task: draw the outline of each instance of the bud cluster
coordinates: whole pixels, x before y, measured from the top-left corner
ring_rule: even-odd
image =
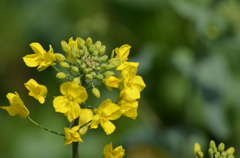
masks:
[[[235,149],[232,147],[231,147],[226,150],[225,149],[225,145],[224,143],[220,143],[217,147],[214,141],[212,139],[209,144],[208,152],[209,158],[234,158],[234,157],[233,153],[234,155]],[[194,153],[196,156],[196,158],[203,158],[204,156],[203,151],[202,153],[201,148],[199,144],[197,142],[194,147]]]
[[[113,58],[108,60],[108,56],[106,54],[105,56],[106,46],[99,41],[93,43],[92,39],[88,37],[85,41],[81,38],[77,38],[75,41],[70,37],[68,44],[66,41],[62,41],[61,44],[62,50],[66,53],[66,57],[59,53],[55,53],[57,61],[61,67],[68,71],[66,72],[58,72],[56,77],[60,79],[67,79],[70,81],[78,81],[76,82],[85,81],[81,84],[88,88],[93,88],[92,91],[95,97],[100,98],[100,93],[96,86],[103,81],[106,77],[115,75],[114,69],[120,65],[121,65],[121,60],[118,58]]]

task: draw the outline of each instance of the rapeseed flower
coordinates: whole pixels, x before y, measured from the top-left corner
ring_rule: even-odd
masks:
[[[122,148],[122,146],[119,146],[113,149],[112,142],[111,143],[105,146],[104,149],[103,154],[104,152],[104,157],[107,158],[122,158],[125,154],[125,149]]]

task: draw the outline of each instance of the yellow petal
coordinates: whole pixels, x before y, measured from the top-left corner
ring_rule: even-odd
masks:
[[[113,133],[116,128],[114,124],[108,120],[104,119],[100,119],[100,123],[106,134],[108,135],[112,133]]]

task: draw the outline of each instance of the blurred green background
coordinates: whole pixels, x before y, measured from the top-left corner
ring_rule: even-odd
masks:
[[[29,68],[24,64],[22,57],[33,52],[29,46],[30,42],[39,42],[47,50],[50,43],[56,52],[61,52],[60,41],[63,40],[67,41],[70,37],[81,37],[85,39],[90,36],[94,41],[100,40],[106,46],[109,53],[115,48],[127,43],[132,46],[129,61],[140,62],[138,74],[142,76],[147,86],[142,93],[142,97],[139,101],[139,117],[135,120],[128,118],[122,118],[114,122],[118,128],[112,135],[106,136],[101,128],[96,130],[91,130],[83,137],[84,143],[80,143],[80,157],[88,158],[97,157],[103,157],[102,151],[104,146],[112,140],[114,147],[121,145],[126,149],[126,158],[193,158],[193,146],[195,142],[199,142],[205,152],[211,139],[215,140],[217,144],[221,142],[225,143],[227,147],[234,146],[236,150],[235,157],[240,157],[240,56],[240,1],[236,0],[90,0],[86,1],[76,0],[2,0],[0,4],[0,41],[1,49],[0,68],[1,86],[0,97],[1,105],[9,106],[6,93],[17,91],[20,95],[31,113],[31,117],[44,126],[62,132],[64,127],[69,125],[66,119],[61,113],[55,113],[52,104],[52,98],[47,98],[46,104],[41,105],[35,100],[27,95],[27,91],[23,84],[32,78],[47,86],[52,95],[58,95],[60,81],[55,78],[55,69],[49,68],[42,72],[37,72],[36,68]],[[53,157],[62,158],[71,157],[71,145],[63,146],[64,142],[62,137],[43,131],[26,120],[16,117],[10,117],[6,111],[0,109],[0,158],[32,158]]]

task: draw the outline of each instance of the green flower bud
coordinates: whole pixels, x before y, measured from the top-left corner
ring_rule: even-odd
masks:
[[[100,98],[100,92],[97,88],[93,88],[92,91],[93,95],[97,98]]]
[[[225,151],[224,150],[221,154],[222,157],[226,157],[227,156],[227,152]]]
[[[89,37],[88,37],[85,42],[85,45],[89,48],[92,44],[92,39]]]
[[[102,74],[98,74],[96,77],[97,79],[102,80],[103,80],[104,76]]]
[[[107,65],[107,63],[104,63],[99,66],[102,66],[100,67],[104,69]]]
[[[76,62],[76,64],[80,66],[82,62],[80,61],[82,60],[77,59]]]
[[[99,58],[99,62],[106,62],[108,58],[108,56],[107,55],[103,55],[103,56]]]
[[[97,71],[100,71],[102,68],[99,66],[95,67],[96,72]]]
[[[84,54],[84,50],[80,50],[79,52],[80,56],[83,56]]]
[[[89,51],[91,53],[93,53],[95,50],[95,45],[93,43],[91,46],[90,44]]]
[[[204,156],[203,152],[201,151],[196,151],[196,156],[199,158],[203,158]]]
[[[70,52],[70,47],[65,41],[61,41],[61,46],[63,51],[66,53]]]
[[[215,154],[213,155],[217,158],[220,157],[220,153],[218,152]]]
[[[70,53],[73,58],[77,58],[81,56],[80,55],[79,50],[75,47],[77,46],[71,45],[70,49],[71,47],[71,52]]]
[[[235,151],[235,148],[233,147],[231,147],[227,149],[226,152],[227,152],[227,156],[233,155]]]
[[[83,72],[86,74],[90,73],[90,69],[89,68],[85,68],[84,70],[83,68]]]
[[[96,72],[92,72],[90,73],[94,78],[96,76]]]
[[[234,155],[230,155],[230,156],[227,157],[229,158],[235,158],[235,156]]]
[[[105,78],[109,76],[114,76],[116,74],[112,71],[106,71],[104,74]]]
[[[209,147],[213,149],[216,148],[216,145],[214,141],[212,140],[211,139],[209,146]]]
[[[112,63],[121,62],[121,59],[117,58],[113,58],[109,60],[109,63]]]
[[[96,51],[97,50],[99,50],[101,46],[102,42],[101,44],[101,41],[97,41],[95,44]]]
[[[99,55],[103,55],[104,54],[106,50],[106,46],[104,45],[103,45],[99,48],[98,52],[99,50]]]
[[[64,61],[65,60],[65,56],[59,53],[55,53],[56,58],[59,63]]]
[[[86,77],[86,79],[91,80],[93,80],[93,76],[91,74],[87,74]]]
[[[82,63],[80,67],[82,68],[80,69],[85,69],[87,67],[85,63]]]
[[[71,69],[73,72],[79,72],[79,71],[78,67],[74,66],[72,66]]]
[[[96,49],[93,53],[93,56],[98,56],[98,51]]]
[[[106,70],[110,70],[115,68],[121,65],[121,62],[111,62],[113,63],[109,63],[104,69]]]
[[[66,62],[61,62],[59,63],[62,68],[68,69],[70,67],[68,63]]]
[[[79,38],[77,42],[78,48],[81,49],[82,49],[85,44],[85,41],[81,38]]]
[[[66,78],[66,74],[62,72],[59,72],[56,74],[56,78],[61,79],[62,79]]]
[[[220,143],[218,146],[218,150],[219,152],[223,152],[225,148],[225,144],[224,143]]]
[[[211,156],[213,156],[214,152],[212,148],[209,148],[208,150],[208,154]]]
[[[81,80],[80,82],[80,78],[77,77],[73,79],[73,83],[74,81],[75,83],[80,84]]]

